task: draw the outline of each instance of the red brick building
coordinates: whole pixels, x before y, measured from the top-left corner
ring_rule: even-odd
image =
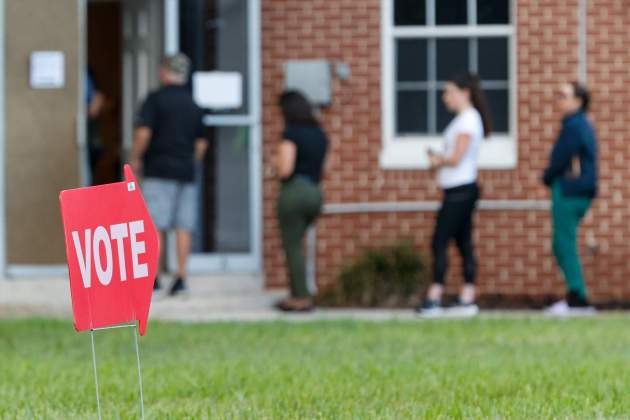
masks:
[[[4,168],[0,180],[0,272],[6,276],[64,274],[65,256],[58,212],[58,192],[87,181],[86,132],[75,116],[85,114],[85,69],[90,67],[110,103],[102,122],[101,137],[107,158],[93,175],[103,182],[114,180],[131,144],[134,111],[150,89],[156,88],[160,56],[181,50],[191,56],[195,72],[227,72],[242,83],[242,97],[238,107],[212,110],[205,119],[211,146],[198,184],[203,197],[190,266],[191,273],[253,272],[268,287],[284,287],[287,282],[274,208],[278,184],[272,173],[272,158],[283,128],[276,97],[285,88],[285,65],[293,60],[327,60],[333,67],[331,104],[321,110],[321,119],[331,138],[331,151],[323,187],[327,205],[316,231],[315,249],[309,259],[320,287],[332,285],[343,267],[369,248],[411,238],[427,259],[435,212],[441,197],[426,163],[426,149],[440,143],[440,133],[449,118],[439,100],[444,79],[464,68],[480,72],[494,115],[496,134],[484,142],[480,158],[483,198],[477,218],[480,293],[487,295],[538,296],[561,293],[564,287],[550,251],[549,195],[539,180],[561,120],[553,108],[554,90],[559,82],[585,78],[594,93],[593,117],[600,140],[600,195],[582,228],[580,245],[588,285],[595,301],[630,300],[630,255],[628,209],[630,167],[626,163],[630,96],[624,91],[629,81],[630,8],[627,0],[143,0],[128,1],[72,0],[0,0],[4,38],[0,63],[0,144],[0,162]],[[28,63],[36,51],[60,52],[65,60],[65,82],[53,89],[34,89],[29,82]],[[458,288],[458,256],[453,255],[450,288]],[[174,249],[168,247],[170,265],[174,265]],[[49,26],[50,16],[65,24]]]
[[[559,82],[585,78],[594,95],[592,116],[598,132],[600,152],[600,194],[581,231],[580,247],[587,283],[595,301],[630,300],[630,244],[629,167],[624,160],[630,155],[629,96],[624,89],[630,82],[630,31],[630,9],[624,0],[559,1],[545,0],[408,0],[262,0],[263,167],[269,167],[283,127],[276,101],[284,82],[283,64],[290,60],[324,59],[347,64],[352,72],[347,80],[334,79],[331,105],[322,109],[321,119],[332,140],[324,186],[326,209],[316,228],[315,271],[320,288],[333,284],[343,266],[371,247],[411,237],[428,259],[435,211],[441,197],[424,159],[426,148],[438,142],[447,117],[439,102],[443,79],[462,67],[480,72],[493,110],[497,134],[485,142],[480,159],[483,196],[476,222],[480,293],[511,296],[560,294],[564,291],[562,279],[552,260],[550,241],[549,194],[539,181],[559,126],[560,116],[554,110],[554,90]],[[267,287],[285,286],[287,281],[275,215],[276,182],[267,170],[263,182],[263,262]],[[453,252],[449,285],[454,290],[459,284],[459,257]]]

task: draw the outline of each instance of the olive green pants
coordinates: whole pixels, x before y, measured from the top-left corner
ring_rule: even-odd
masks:
[[[577,248],[577,231],[580,223],[590,207],[592,199],[587,197],[568,197],[563,194],[560,182],[555,182],[552,187],[553,250],[556,260],[564,275],[566,284],[568,290],[576,293],[583,298],[587,298],[587,292],[584,280]]]
[[[298,298],[310,297],[310,293],[307,285],[305,261],[303,246],[303,239],[310,225],[314,223],[321,211],[322,197],[319,187],[310,181],[300,176],[282,184],[277,207],[283,248],[285,253],[290,281],[291,296]]]

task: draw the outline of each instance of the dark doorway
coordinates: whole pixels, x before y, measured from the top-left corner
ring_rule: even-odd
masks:
[[[118,181],[120,172],[122,143],[122,103],[121,99],[122,89],[122,7],[120,2],[116,1],[88,2],[88,29],[87,56],[88,70],[92,76],[95,88],[105,96],[104,104],[92,127],[88,127],[88,136],[92,136],[97,152],[92,167],[92,184],[100,184]]]

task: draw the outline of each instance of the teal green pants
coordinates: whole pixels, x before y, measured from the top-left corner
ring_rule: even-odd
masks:
[[[283,183],[278,200],[278,217],[281,231],[282,243],[286,258],[290,282],[291,297],[304,298],[310,296],[306,278],[306,271],[303,247],[303,239],[310,225],[315,221],[321,210],[322,198],[320,190],[318,186],[306,179],[298,177],[288,182]]]
[[[584,280],[579,256],[577,250],[577,231],[580,223],[590,207],[592,199],[587,197],[568,197],[563,194],[560,182],[555,182],[552,187],[552,208],[553,230],[553,252],[556,258],[557,262],[563,273],[568,290],[576,293],[586,299],[587,292]]]

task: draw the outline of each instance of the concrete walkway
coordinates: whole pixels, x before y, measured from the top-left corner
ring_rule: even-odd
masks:
[[[192,277],[189,282],[190,292],[187,296],[172,298],[166,296],[164,292],[158,292],[154,295],[149,319],[192,322],[213,321],[265,321],[280,320],[301,321],[335,319],[355,319],[379,321],[394,319],[415,319],[411,310],[353,309],[319,309],[313,313],[303,314],[284,314],[274,309],[273,304],[287,294],[283,291],[275,291],[263,290],[261,280],[255,276],[237,275],[224,275],[220,276]],[[0,281],[0,318],[49,317],[68,319],[72,317],[68,279],[20,279]],[[165,285],[169,282],[163,281]]]
[[[239,275],[215,276],[193,277],[189,281],[190,292],[187,296],[172,298],[165,296],[164,292],[156,292],[152,303],[150,319],[189,322],[233,321],[262,321],[285,320],[293,321],[334,320],[343,319],[373,321],[400,320],[413,320],[418,318],[413,312],[407,309],[319,309],[312,313],[304,314],[283,314],[273,309],[274,302],[285,296],[287,292],[263,290],[261,280],[255,276]],[[26,279],[0,280],[0,318],[47,317],[70,319],[72,316],[68,280],[60,278],[54,279]],[[481,315],[485,318],[527,318],[544,316],[540,311],[483,311]]]
[[[229,319],[266,319],[274,314],[273,303],[285,295],[283,291],[264,291],[260,279],[254,276],[240,275],[226,275],[209,277],[194,277],[189,280],[190,293],[183,297],[168,298],[162,290],[154,293],[150,319],[193,321],[199,321]],[[21,317],[47,317],[70,318],[72,314],[68,279],[59,278],[36,279],[26,278],[22,279],[0,280],[0,318]],[[164,286],[170,285],[170,278],[162,281]]]

